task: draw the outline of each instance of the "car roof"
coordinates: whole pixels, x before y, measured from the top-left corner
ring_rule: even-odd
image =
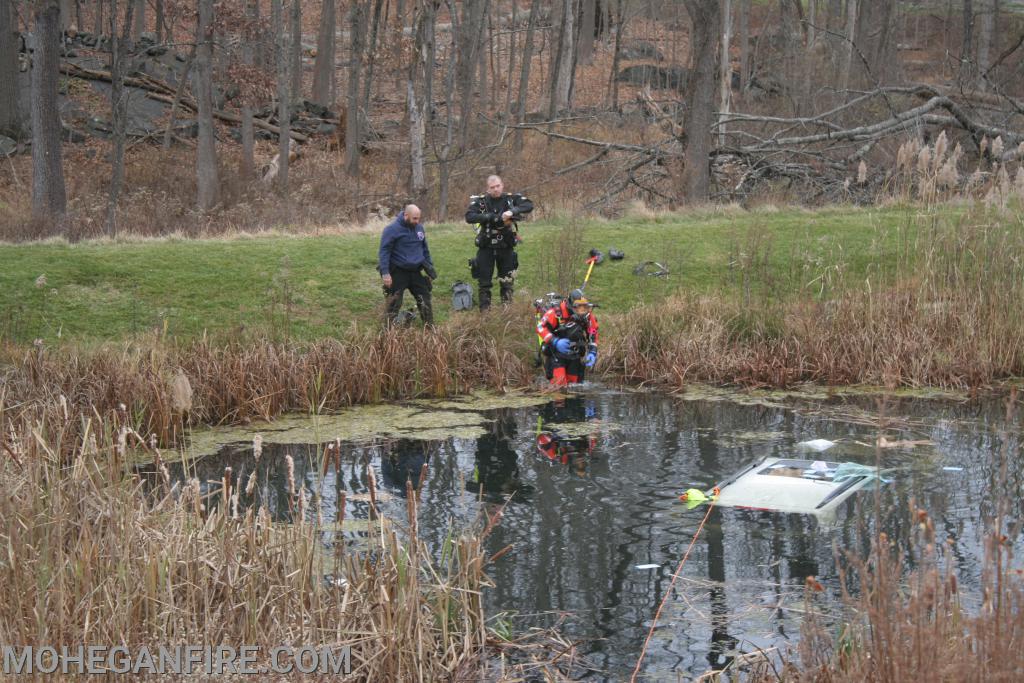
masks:
[[[855,474],[835,480],[835,474],[841,463],[804,459],[767,457],[742,470],[720,484],[717,505],[824,516],[833,516],[836,508],[857,491],[875,480],[876,468],[864,468],[864,472]]]

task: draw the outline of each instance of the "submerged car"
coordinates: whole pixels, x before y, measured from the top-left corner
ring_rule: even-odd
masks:
[[[834,518],[838,507],[857,491],[880,480],[877,468],[853,463],[840,463],[818,460],[766,457],[719,483],[716,505],[750,509],[815,515],[824,519]]]

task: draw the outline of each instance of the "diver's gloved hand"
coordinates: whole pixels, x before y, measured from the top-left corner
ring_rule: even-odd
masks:
[[[572,343],[569,339],[563,338],[558,338],[553,341],[553,346],[556,352],[566,355],[570,354],[572,350]]]
[[[595,351],[591,351],[586,354],[584,362],[585,367],[590,368],[594,367],[597,359],[597,355]]]

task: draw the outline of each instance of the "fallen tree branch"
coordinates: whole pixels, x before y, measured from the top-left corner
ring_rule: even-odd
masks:
[[[109,72],[82,67],[70,62],[61,62],[60,71],[65,75],[78,78],[107,82],[111,82],[112,78]],[[175,91],[172,86],[149,76],[143,78],[132,76],[127,76],[123,79],[125,85],[156,93],[173,95]]]
[[[212,113],[214,117],[225,122],[239,124],[241,123],[241,117],[231,113],[217,110]],[[279,136],[281,131],[279,127],[272,124],[262,119],[254,118],[253,122],[256,127],[266,130]],[[172,98],[151,92],[147,93],[147,97],[162,102],[169,104],[173,103]],[[290,131],[290,136],[293,140],[303,143],[308,142],[309,137],[301,133],[294,131]],[[194,112],[198,110],[195,103],[187,98],[182,98],[180,103]]]

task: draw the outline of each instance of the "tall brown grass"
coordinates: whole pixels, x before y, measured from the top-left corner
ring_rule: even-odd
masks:
[[[755,258],[745,266],[743,294],[737,296],[680,295],[654,307],[635,309],[625,316],[605,315],[601,322],[614,330],[603,335],[602,355],[606,375],[680,390],[693,381],[752,386],[784,387],[801,381],[828,384],[873,384],[893,387],[926,385],[960,389],[981,389],[999,380],[1024,375],[1024,313],[1019,304],[1024,293],[1024,230],[1019,216],[995,211],[960,214],[947,219],[936,218],[912,241],[902,235],[892,236],[900,245],[890,262],[873,264],[867,275],[852,277],[839,255],[834,262],[815,264],[816,277],[805,274],[797,296],[774,296],[775,278],[801,277],[801,273],[764,273],[765,266]],[[762,294],[752,296],[748,281],[755,280]]]
[[[71,430],[62,425],[69,420],[58,403],[34,415],[0,397],[0,412],[7,424],[0,461],[0,582],[5,588],[0,610],[0,641],[8,645],[71,646],[83,643],[155,648],[195,643],[262,646],[264,657],[276,646],[350,646],[354,680],[431,681],[477,679],[483,670],[488,633],[481,598],[488,558],[482,546],[494,520],[464,531],[451,530],[437,558],[416,537],[418,491],[409,491],[407,520],[365,519],[365,548],[351,548],[335,540],[314,501],[298,495],[298,509],[310,511],[293,524],[273,523],[265,508],[244,507],[254,500],[252,487],[226,485],[209,500],[200,494],[200,483],[193,479],[181,487],[159,466],[156,486],[146,485],[124,463],[135,445],[118,425],[96,418],[87,420],[83,430]]]
[[[61,404],[70,419],[64,429],[81,431],[84,419],[99,417],[137,433],[145,442],[154,434],[159,444],[176,444],[188,424],[242,423],[257,419],[267,420],[287,411],[323,412],[357,404],[422,397],[443,397],[485,387],[495,389],[530,383],[532,372],[524,358],[531,349],[529,336],[522,339],[518,327],[495,316],[460,321],[434,330],[403,329],[377,330],[353,328],[341,339],[324,339],[309,345],[259,340],[218,344],[206,338],[180,347],[154,338],[135,343],[86,351],[50,351],[43,348],[6,349],[4,390],[29,413],[40,413]]]

